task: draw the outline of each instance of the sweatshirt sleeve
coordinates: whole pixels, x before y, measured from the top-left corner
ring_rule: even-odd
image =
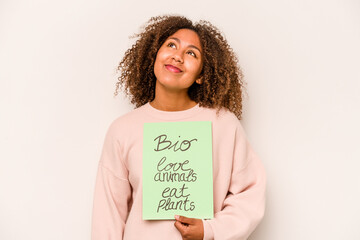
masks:
[[[125,224],[128,215],[130,200],[131,202],[131,187],[128,178],[128,172],[126,167],[121,158],[121,149],[115,133],[117,132],[114,123],[109,128],[104,141],[101,157],[98,164],[97,175],[95,183],[91,230],[91,240],[119,240],[123,239],[123,235]]]
[[[263,217],[265,209],[265,198],[266,176],[264,168],[260,160],[251,147],[247,140],[242,125],[237,126],[231,177],[228,193],[223,203],[222,210],[215,213],[214,218],[209,220],[203,220],[204,226],[204,240],[214,239],[233,240],[245,240],[252,233]]]

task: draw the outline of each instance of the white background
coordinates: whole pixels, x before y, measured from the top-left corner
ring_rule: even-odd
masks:
[[[360,2],[355,0],[283,0],[263,1],[255,0],[233,1],[118,1],[64,0],[60,1],[38,0],[0,0],[0,96],[1,102],[0,147],[0,240],[89,240],[93,194],[97,167],[106,130],[115,118],[130,111],[132,107],[124,96],[113,97],[116,80],[115,70],[125,51],[133,42],[128,37],[152,16],[169,13],[182,14],[195,21],[202,19],[208,20],[221,29],[237,54],[247,82],[248,96],[245,103],[243,125],[253,146],[265,165],[268,177],[266,216],[252,236],[251,240],[360,239],[359,221],[360,207],[360,150],[359,146],[360,122]]]

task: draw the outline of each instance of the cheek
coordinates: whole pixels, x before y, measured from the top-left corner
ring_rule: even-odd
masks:
[[[202,72],[203,64],[201,64],[203,63],[199,64],[198,72],[201,73]]]
[[[196,62],[191,65],[192,69],[192,72],[198,74],[200,74],[202,70],[202,64],[198,62]]]
[[[161,59],[161,54],[157,54],[155,60],[154,64],[154,68],[158,68],[161,64],[162,58]]]
[[[164,58],[168,55],[168,51],[165,50],[167,49],[162,47],[158,50],[157,54],[157,58]]]
[[[160,77],[157,75],[161,72],[161,68],[163,67],[164,60],[163,56],[164,56],[160,50],[159,50],[156,56],[154,64],[154,68],[153,70],[156,78]]]

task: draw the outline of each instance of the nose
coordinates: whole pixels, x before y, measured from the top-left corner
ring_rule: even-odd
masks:
[[[182,52],[180,51],[176,51],[173,55],[173,57],[172,58],[177,62],[183,63],[183,59]]]

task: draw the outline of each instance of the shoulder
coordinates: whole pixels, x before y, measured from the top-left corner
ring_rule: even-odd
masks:
[[[204,108],[203,114],[207,115],[208,119],[212,121],[213,131],[217,132],[222,136],[226,135],[229,136],[236,136],[234,135],[246,137],[246,134],[242,125],[240,121],[233,112],[232,112],[225,108],[223,108],[218,111],[216,109],[210,108]]]
[[[107,131],[115,134],[118,135],[119,133],[120,132],[124,134],[127,132],[133,132],[143,121],[145,113],[145,105],[141,106],[141,107],[134,109],[127,113],[123,115],[119,116],[110,122],[110,124]]]
[[[116,124],[120,124],[127,123],[135,121],[139,119],[139,117],[143,117],[145,113],[145,105],[142,106],[137,108],[136,108],[125,114],[120,116],[113,120],[113,123]]]
[[[212,108],[205,108],[204,106],[204,113],[208,115],[212,120],[212,121],[223,125],[227,125],[235,127],[236,126],[240,125],[240,121],[239,120],[235,115],[234,113],[225,108],[222,108],[219,110]]]

